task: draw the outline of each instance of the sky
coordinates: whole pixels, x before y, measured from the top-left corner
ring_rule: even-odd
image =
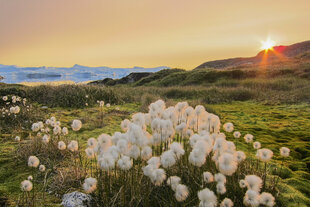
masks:
[[[287,45],[310,39],[310,0],[305,0],[0,0],[0,64],[24,66],[70,66],[77,64],[88,66],[128,67],[137,66],[149,67],[164,66],[192,69],[206,61],[234,57],[255,56],[261,49],[261,42],[269,38],[275,41],[276,45]]]

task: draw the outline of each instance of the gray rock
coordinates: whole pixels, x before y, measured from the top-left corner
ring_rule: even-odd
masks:
[[[89,207],[90,205],[91,200],[91,196],[77,191],[74,192],[65,194],[62,199],[62,201],[61,205],[63,205],[65,207]]]

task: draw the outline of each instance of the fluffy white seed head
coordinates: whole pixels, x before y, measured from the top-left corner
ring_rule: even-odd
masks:
[[[171,186],[171,188],[173,191],[177,191],[176,190],[177,185],[179,185],[181,181],[181,178],[177,176],[170,176],[167,180],[167,185]]]
[[[234,129],[234,125],[232,123],[228,122],[229,123],[226,123],[223,125],[223,129],[227,132],[232,132]]]
[[[50,136],[46,134],[42,137],[42,142],[46,144],[49,142],[50,138]]]
[[[141,154],[141,158],[146,161],[147,160],[149,160],[152,156],[152,148],[148,146],[146,146],[142,148]]]
[[[85,152],[88,159],[92,159],[95,158],[96,154],[95,153],[94,148],[89,147],[85,149]]]
[[[286,147],[281,147],[280,150],[280,155],[283,157],[288,157],[290,154],[290,149]]]
[[[87,142],[87,146],[91,148],[96,148],[98,143],[96,139],[92,137],[93,138],[89,138]]]
[[[65,150],[66,149],[66,145],[63,141],[59,141],[58,144],[58,149],[61,150]]]
[[[260,149],[261,147],[261,143],[257,141],[253,143],[253,148],[256,149]]]
[[[266,162],[270,161],[271,157],[272,159],[273,153],[271,150],[264,148],[262,149],[257,150],[256,157],[260,160],[264,162]]]
[[[132,159],[129,158],[131,157],[126,156],[122,156],[118,161],[117,164],[120,169],[126,171],[130,169],[131,169],[132,165],[133,167],[133,163]]]
[[[30,156],[28,159],[28,166],[30,167],[34,167],[34,168],[38,167],[39,163],[40,163],[39,159],[35,156]]]
[[[69,132],[67,127],[63,127],[62,130],[62,134],[64,135],[68,135]]]
[[[219,170],[222,174],[227,175],[231,175],[236,171],[238,166],[237,167],[237,162],[232,154],[227,153],[223,153],[219,158]]]
[[[68,149],[72,152],[78,151],[78,142],[74,140],[72,140],[68,145]]]
[[[44,165],[40,165],[39,167],[39,171],[42,172],[43,172],[47,169],[46,168]]]
[[[248,185],[246,181],[242,179],[239,181],[239,186],[242,188],[244,188]]]
[[[222,173],[218,173],[214,175],[214,179],[217,183],[221,183],[225,184],[226,183],[226,179],[225,175],[221,174]]]
[[[238,163],[239,163],[245,160],[246,158],[246,156],[244,152],[242,151],[237,151],[236,154],[236,158]]]
[[[175,192],[175,197],[178,202],[182,202],[183,201],[187,199],[185,198],[187,198],[189,194],[189,190],[188,190],[187,186],[183,185],[184,184],[181,184],[177,185]]]
[[[82,127],[82,122],[79,120],[73,120],[72,125],[71,126],[73,131],[79,131]]]
[[[247,190],[247,191],[244,197],[243,202],[245,206],[256,207],[258,207],[260,204],[260,196],[258,192],[256,191],[251,190]]]
[[[163,152],[160,158],[161,162],[161,164],[164,168],[168,168],[173,166],[176,163],[175,154],[173,153],[174,152],[170,150],[168,151]]]
[[[217,198],[213,191],[212,191],[207,188],[204,189],[198,192],[198,197],[200,201],[199,206],[200,207],[216,207],[217,205]]]
[[[83,188],[86,193],[91,193],[95,191],[97,187],[97,180],[96,178],[88,177],[90,178],[86,178],[83,185]]]
[[[222,195],[222,194],[226,193],[226,188],[224,183],[217,183],[216,188],[217,193]]]
[[[234,138],[240,138],[241,134],[239,131],[235,131],[233,134]]]
[[[253,140],[254,136],[250,134],[246,134],[244,137],[246,143],[251,143]]]
[[[204,182],[209,183],[213,182],[214,180],[214,175],[213,177],[212,173],[208,172],[204,172],[203,174],[203,178]]]
[[[25,180],[21,182],[21,190],[27,192],[31,191],[33,187],[32,181],[31,183],[29,180]]]
[[[226,198],[221,202],[220,207],[233,207],[234,205],[231,199],[227,198]]]
[[[157,186],[159,186],[163,183],[166,178],[166,173],[163,169],[159,168],[160,169],[156,169],[151,173],[150,178],[153,184]]]
[[[159,157],[151,157],[147,162],[148,164],[153,166],[155,168],[159,168],[160,164],[161,164],[160,159]]]
[[[275,204],[275,199],[270,193],[264,192],[260,195],[260,204],[264,205],[268,207],[273,207]]]
[[[106,171],[114,169],[115,165],[115,160],[111,154],[107,153],[106,153],[101,156],[100,156],[98,160],[98,165],[99,163],[100,168]]]
[[[260,191],[262,187],[262,179],[259,177],[255,175],[248,175],[245,177],[245,181],[248,189],[251,190],[255,191],[260,192]]]
[[[18,136],[16,136],[15,139],[16,142],[20,142],[21,138]]]

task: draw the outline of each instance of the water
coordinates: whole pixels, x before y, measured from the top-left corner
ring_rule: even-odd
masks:
[[[72,67],[63,68],[59,67],[26,67],[8,66],[0,64],[0,76],[5,78],[0,82],[9,83],[32,82],[41,82],[64,81],[73,81],[77,83],[89,81],[100,80],[105,78],[109,78],[118,79],[126,76],[133,72],[156,72],[170,67],[163,66],[152,68],[132,67],[134,68],[120,68],[98,67],[90,67],[78,65],[75,65]]]

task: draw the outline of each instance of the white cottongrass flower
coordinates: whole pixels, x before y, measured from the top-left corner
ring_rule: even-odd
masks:
[[[97,187],[97,180],[96,178],[88,177],[90,178],[86,178],[83,185],[83,188],[86,193],[91,193],[95,191]]]
[[[156,169],[151,173],[150,178],[153,184],[157,186],[159,186],[163,183],[166,178],[166,171],[165,173],[164,169],[158,168],[160,169]]]
[[[95,153],[94,148],[89,147],[85,149],[85,152],[88,159],[92,159],[95,158],[96,154]]]
[[[253,140],[254,136],[251,134],[246,134],[244,137],[246,143],[251,143]]]
[[[226,193],[226,188],[224,184],[225,183],[217,183],[216,188],[217,193],[222,195],[222,194]]]
[[[39,171],[42,172],[44,172],[46,169],[45,165],[40,165],[39,167]]]
[[[120,169],[126,171],[132,168],[133,164],[133,160],[131,159],[129,159],[131,158],[127,156],[123,156],[118,160],[117,164]]]
[[[39,163],[40,163],[39,159],[35,156],[30,156],[28,159],[28,166],[30,167],[34,167],[34,168],[38,167]]]
[[[15,141],[20,142],[21,138],[18,136],[16,136],[15,139]]]
[[[82,127],[82,122],[79,120],[73,120],[72,125],[71,126],[73,131],[79,131]]]
[[[245,188],[247,186],[247,182],[245,180],[241,179],[239,182],[239,186],[242,188]]]
[[[21,182],[21,190],[24,191],[28,192],[32,190],[33,186],[32,182],[29,181],[29,180],[25,180]]]
[[[221,183],[225,184],[226,183],[226,179],[225,175],[221,174],[222,173],[218,173],[214,175],[214,179],[217,183]]]
[[[208,172],[204,172],[203,174],[203,178],[204,182],[209,183],[213,182],[214,180],[214,175],[213,177],[212,173]]]
[[[123,154],[126,154],[128,152],[129,148],[129,144],[127,140],[128,139],[120,139],[118,140],[116,145],[119,152]]]
[[[200,207],[216,207],[217,205],[217,198],[213,191],[212,191],[207,188],[204,189],[198,192],[198,197],[200,201],[199,206]]]
[[[136,145],[131,145],[131,146],[128,153],[127,154],[128,156],[136,160],[140,155],[140,148]]]
[[[153,166],[155,168],[159,168],[161,161],[160,163],[160,158],[158,157],[151,157],[147,162],[148,164]]]
[[[147,146],[146,146],[142,148],[141,154],[141,158],[144,160],[149,160],[152,156],[152,151],[151,147]]]
[[[200,167],[206,162],[206,158],[204,152],[202,152],[198,149],[193,149],[192,153],[191,151],[189,157],[189,159],[188,157],[190,163],[195,166]]]
[[[247,206],[254,207],[258,207],[260,204],[260,196],[258,192],[256,191],[251,190],[247,190],[243,200],[244,205]]]
[[[60,126],[55,126],[53,129],[53,134],[56,135],[60,135],[62,130]]]
[[[176,163],[175,154],[174,155],[173,151],[169,150],[164,152],[163,152],[161,156],[160,157],[161,161],[161,165],[165,168],[167,168],[171,167]]]
[[[236,154],[236,158],[238,163],[239,163],[245,160],[246,158],[246,156],[244,152],[242,151],[237,151]]]
[[[181,184],[177,185],[175,192],[175,197],[178,202],[182,202],[183,201],[187,199],[185,198],[187,198],[189,194],[189,190],[188,190],[187,186],[183,185],[184,184]]]
[[[46,144],[49,142],[50,138],[50,136],[46,134],[42,137],[42,142]]]
[[[275,204],[275,199],[272,195],[272,194],[265,192],[263,192],[260,196],[260,204],[264,205],[268,207],[273,207]]]
[[[234,129],[234,125],[232,123],[228,122],[229,123],[225,123],[223,126],[224,130],[227,132],[232,132]]]
[[[68,128],[67,127],[63,127],[62,129],[62,133],[63,135],[67,135],[69,132],[68,133]]]
[[[248,189],[251,190],[255,191],[260,192],[260,191],[262,187],[262,179],[259,177],[255,175],[248,175],[245,177],[245,181]]]
[[[63,141],[59,141],[58,144],[58,149],[61,150],[65,150],[66,149],[66,145]]]
[[[87,146],[91,148],[95,148],[96,147],[98,143],[96,139],[94,138],[89,138],[87,142]]]
[[[227,175],[232,175],[237,169],[237,163],[234,156],[233,155],[228,153],[223,153],[219,158],[219,170],[222,174]]]
[[[171,186],[171,188],[173,191],[177,191],[176,190],[177,185],[179,185],[181,181],[181,178],[177,176],[170,176],[167,180],[167,185]]]
[[[78,142],[74,140],[72,140],[68,145],[68,149],[73,152],[78,151]]]
[[[152,165],[149,164],[147,165],[143,167],[142,166],[143,173],[144,175],[150,177],[154,169],[157,169]]]
[[[260,149],[261,147],[261,143],[257,141],[253,143],[253,148],[256,149]]]
[[[283,157],[288,157],[290,154],[290,149],[286,147],[281,147],[280,150],[280,155]]]
[[[27,180],[31,181],[32,179],[33,181],[33,175],[32,177],[31,175],[27,177]]]
[[[115,160],[111,154],[105,153],[107,154],[104,154],[100,157],[99,157],[98,161],[99,165],[102,169],[106,170],[106,171],[114,169],[115,165]]]
[[[260,160],[264,162],[268,162],[272,157],[273,156],[273,152],[271,150],[264,148],[262,149],[257,150],[257,152],[256,157]]]
[[[181,144],[177,142],[172,142],[174,143],[171,143],[169,147],[171,151],[175,154],[177,158],[179,158],[183,155],[184,155],[185,152],[182,145]]]
[[[233,207],[234,205],[231,199],[227,198],[226,198],[221,202],[220,207]]]

